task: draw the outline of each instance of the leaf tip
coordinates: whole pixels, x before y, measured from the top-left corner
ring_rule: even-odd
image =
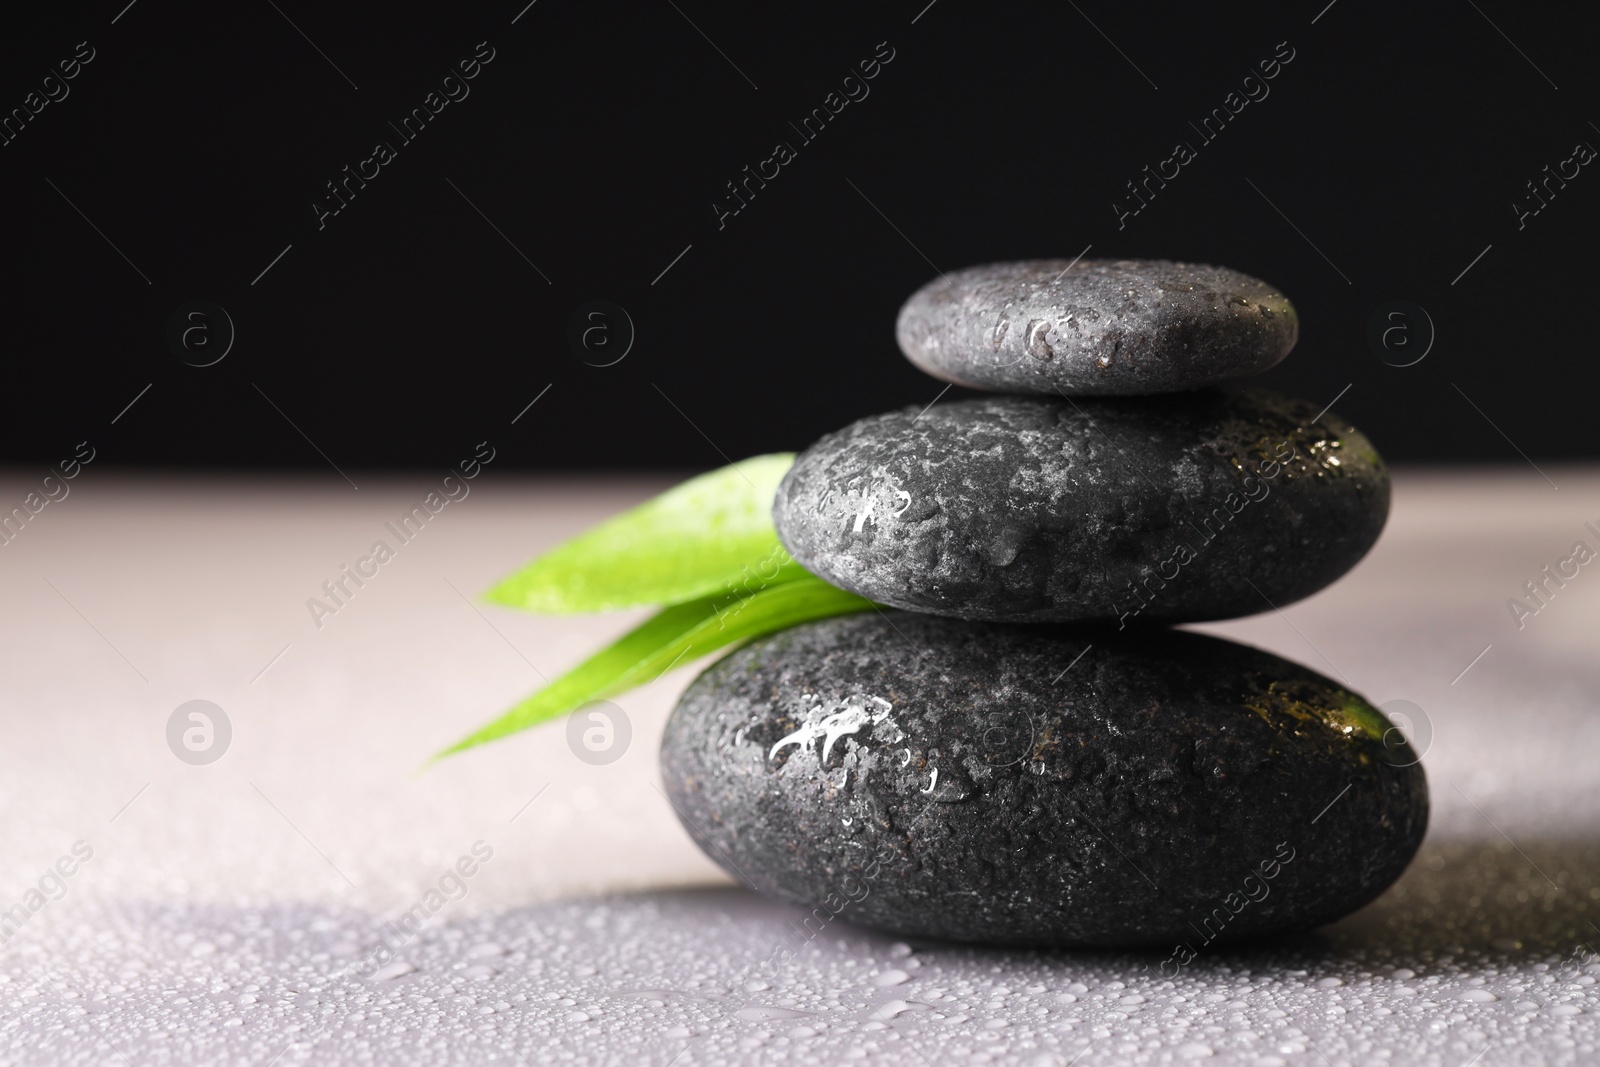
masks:
[[[512,608],[521,607],[524,602],[513,587],[513,580],[508,579],[498,583],[480,595],[481,599],[486,603]]]

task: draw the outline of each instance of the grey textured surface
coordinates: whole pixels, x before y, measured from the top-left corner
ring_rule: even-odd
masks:
[[[862,419],[806,448],[779,488],[773,514],[785,547],[807,568],[842,587],[895,607],[963,618],[1019,622],[1100,620],[1126,624],[1219,619],[1270,610],[1314,593],[1349,570],[1375,542],[1389,511],[1389,477],[1381,459],[1361,433],[1317,405],[1258,390],[1236,395],[1209,391],[1138,399],[997,397],[912,408]]]
[[[1262,372],[1284,359],[1298,338],[1298,318],[1290,301],[1263,281],[1226,268],[1161,260],[1048,260],[990,264],[952,272],[925,285],[901,307],[895,332],[902,351],[915,365],[936,377],[975,388],[1012,393],[1091,395],[1139,395],[1192,389]]]
[[[0,768],[0,904],[10,907],[78,837],[95,847],[93,859],[0,952],[0,1063],[29,1065],[598,1064],[655,1067],[1022,1064],[1031,1067],[1158,1066],[1201,1056],[1226,1065],[1482,1067],[1593,1063],[1600,1054],[1600,760],[1599,582],[1587,567],[1519,631],[1505,603],[1599,519],[1600,470],[1542,465],[1559,492],[1528,467],[1444,474],[1398,469],[1390,528],[1347,579],[1288,609],[1204,628],[1310,664],[1381,704],[1405,697],[1423,708],[1433,816],[1419,860],[1374,904],[1301,940],[1206,950],[1173,977],[1169,949],[1143,953],[982,949],[881,937],[839,920],[814,933],[803,910],[735,889],[682,831],[656,776],[660,729],[692,667],[616,700],[634,722],[634,746],[606,767],[576,759],[559,725],[536,730],[412,777],[417,762],[638,621],[638,616],[543,618],[466,604],[445,580],[470,597],[538,551],[663,489],[672,480],[524,481],[489,472],[320,631],[311,627],[303,600],[435,484],[433,477],[282,480],[113,478],[92,468],[0,553],[0,663],[6,678]],[[354,965],[393,938],[393,924],[477,838],[496,850],[464,895],[432,918],[381,977],[362,978]],[[212,766],[189,766],[168,752],[163,727],[175,706],[203,696],[234,717],[234,746]],[[0,472],[4,500],[37,486],[36,471]]]
[[[1427,826],[1427,783],[1408,746],[1384,747],[1393,724],[1339,684],[1272,654],[1197,634],[1149,632],[1132,637],[977,623],[896,612],[813,622],[758,640],[712,666],[690,687],[667,724],[662,749],[662,778],[681,820],[709,856],[753,889],[892,933],[998,944],[1117,947],[1204,945],[1314,927],[1352,912],[1389,886],[1412,858]]]

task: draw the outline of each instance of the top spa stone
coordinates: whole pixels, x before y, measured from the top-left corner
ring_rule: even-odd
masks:
[[[1284,358],[1298,339],[1298,316],[1288,299],[1263,281],[1225,268],[1160,260],[1033,260],[986,265],[953,272],[922,287],[901,308],[896,329],[898,345],[913,364],[935,377],[972,388],[999,392],[1082,395],[1140,395],[1186,391],[1266,371]]]

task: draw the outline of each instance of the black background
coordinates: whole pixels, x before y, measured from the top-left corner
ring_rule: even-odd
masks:
[[[96,56],[0,155],[6,225],[4,459],[53,463],[88,438],[100,464],[348,468],[450,465],[490,438],[504,463],[535,468],[710,467],[729,457],[798,447],[864,414],[933,400],[943,388],[899,357],[891,332],[899,303],[941,269],[1026,256],[1163,257],[1222,263],[1268,279],[1297,303],[1303,340],[1261,383],[1326,404],[1363,427],[1392,461],[1513,461],[1593,455],[1591,311],[1598,267],[1588,243],[1600,208],[1600,176],[1589,166],[1520,230],[1512,203],[1582,140],[1596,145],[1595,8],[1482,0],[1454,3],[996,4],[954,0],[761,6],[701,0],[417,6],[120,1],[59,6],[48,25],[10,26],[0,40],[0,108],[15,108],[83,40]],[[353,167],[482,40],[494,60],[323,229],[311,207],[346,164]],[[226,307],[238,334],[228,357],[210,367],[188,367],[167,344],[168,317],[194,298]],[[586,366],[566,341],[573,309],[596,298],[625,307],[638,335],[626,358],[611,367]],[[1438,334],[1417,366],[1386,366],[1366,341],[1373,310],[1394,299],[1424,306]],[[1190,129],[1283,43],[1295,57],[1210,145]],[[811,144],[790,129],[883,43],[895,56]],[[1183,139],[1199,156],[1122,230],[1111,203]],[[721,228],[713,204],[782,139],[798,157]]]

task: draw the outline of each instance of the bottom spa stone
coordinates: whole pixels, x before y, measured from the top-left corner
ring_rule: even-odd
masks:
[[[1013,945],[1127,947],[1207,944],[1316,927],[1369,903],[1401,874],[1423,839],[1428,813],[1426,782],[1416,753],[1386,718],[1362,698],[1310,670],[1256,649],[1187,632],[1133,634],[981,623],[896,612],[809,623],[757,640],[710,667],[689,687],[667,724],[660,757],[666,789],[689,833],[713,860],[754,890],[812,908],[823,921],[836,917],[905,935]]]

